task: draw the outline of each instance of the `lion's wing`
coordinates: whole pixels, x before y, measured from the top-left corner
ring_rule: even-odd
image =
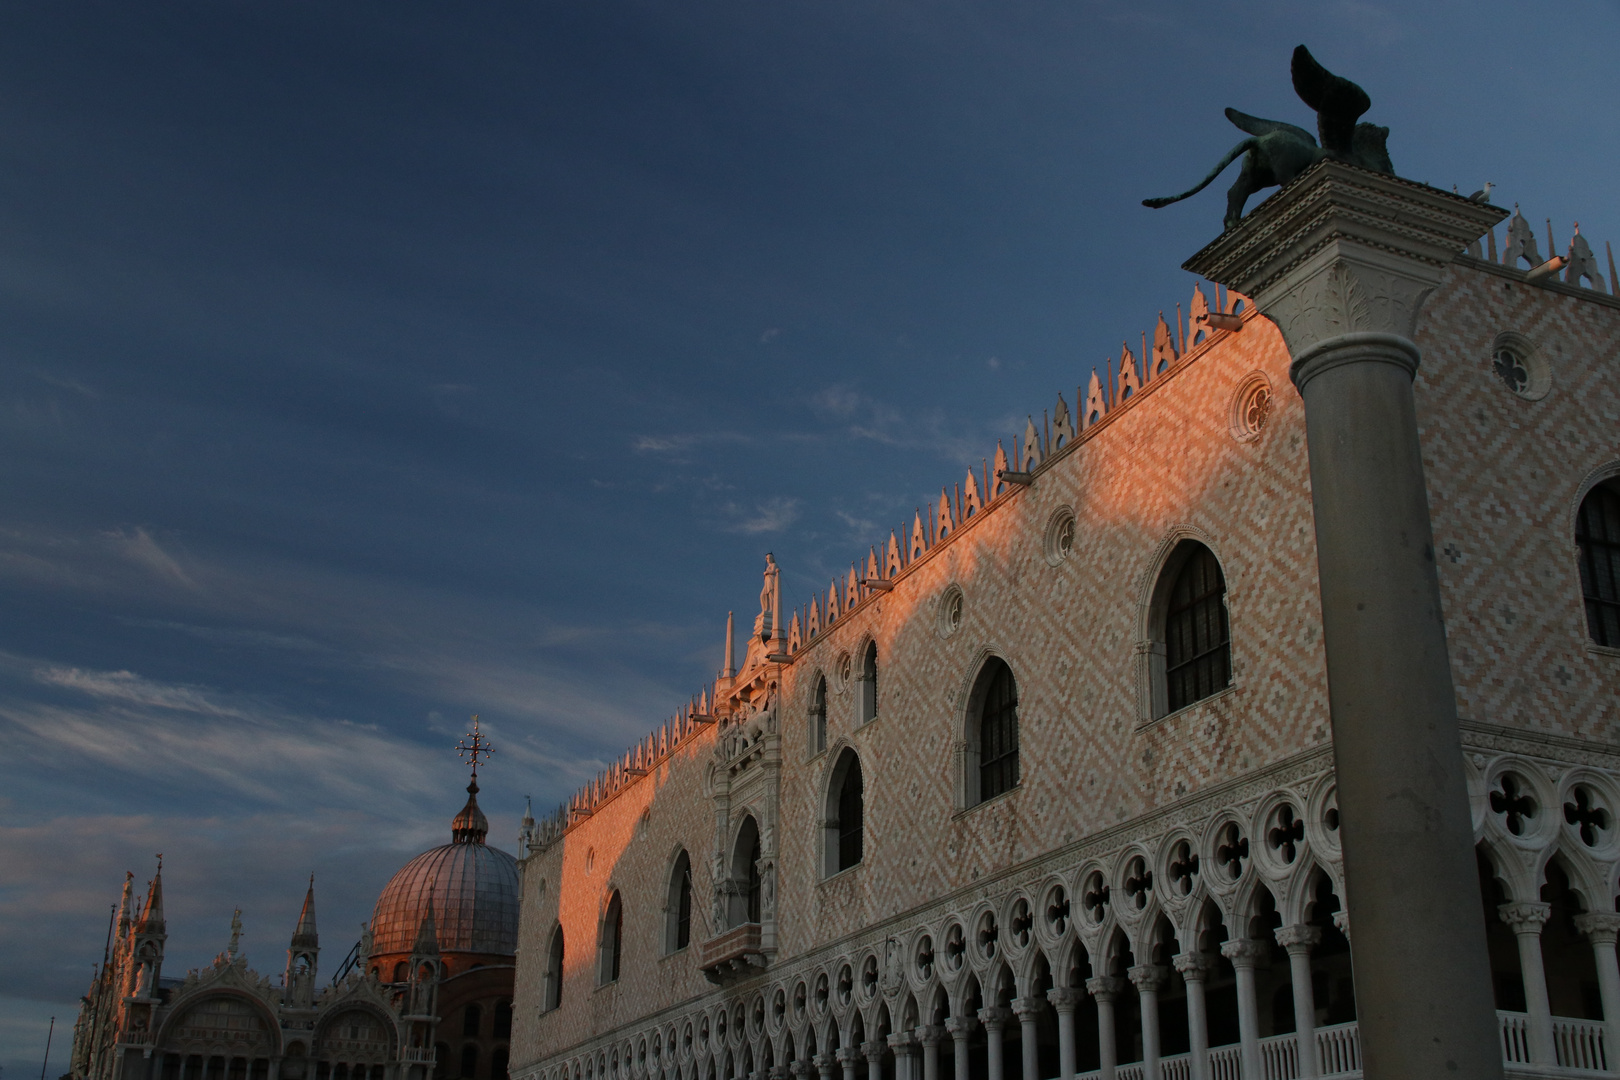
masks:
[[[1274,132],[1285,131],[1311,145],[1316,146],[1316,138],[1306,130],[1291,124],[1252,116],[1229,107],[1225,111],[1226,117],[1241,130],[1251,135],[1258,137]]]

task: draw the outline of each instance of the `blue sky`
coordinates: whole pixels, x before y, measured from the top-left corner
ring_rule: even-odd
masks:
[[[1187,188],[1237,139],[1222,106],[1313,126],[1287,81],[1295,43],[1368,88],[1399,174],[1468,193],[1489,179],[1543,231],[1618,240],[1616,3],[872,3],[594,3],[582,4],[15,4],[0,10],[0,604],[0,1065],[37,1070],[47,1015],[71,1022],[126,867],[146,881],[155,851],[166,853],[172,974],[210,959],[240,904],[252,961],[279,973],[306,873],[315,871],[325,958],[339,960],[393,868],[447,835],[465,777],[450,746],[477,711],[499,746],[482,798],[498,842],[510,850],[524,794],[548,808],[713,677],[727,609],[750,620],[767,549],[782,563],[785,599],[798,604],[1012,433],[1192,291],[1179,264],[1217,233],[1227,178],[1197,200],[1150,212],[1139,200]]]

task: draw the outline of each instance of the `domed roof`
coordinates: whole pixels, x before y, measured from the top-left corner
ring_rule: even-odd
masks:
[[[372,921],[372,956],[412,952],[423,919],[431,906],[440,953],[516,954],[519,913],[519,873],[514,857],[485,843],[488,825],[476,802],[477,781],[469,785],[469,801],[452,823],[453,842],[417,855],[394,875],[378,898]]]

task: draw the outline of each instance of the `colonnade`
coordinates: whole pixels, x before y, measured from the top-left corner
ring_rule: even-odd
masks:
[[[1552,912],[1552,905],[1544,902],[1511,902],[1498,906],[1499,917],[1513,930],[1518,949],[1526,1009],[1526,1030],[1529,1061],[1534,1064],[1559,1065],[1551,1003],[1541,945],[1542,932]],[[1605,1043],[1610,1048],[1620,1047],[1620,961],[1617,957],[1616,944],[1620,937],[1620,912],[1593,911],[1574,916],[1575,927],[1588,939],[1593,951],[1603,1015]]]

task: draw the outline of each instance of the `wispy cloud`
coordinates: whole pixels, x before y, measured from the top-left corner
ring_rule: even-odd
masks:
[[[113,547],[128,561],[145,569],[159,579],[191,589],[197,589],[197,584],[176,559],[157,542],[143,526],[131,529],[107,533],[106,537]]]
[[[734,503],[727,504],[723,509],[732,518],[727,530],[750,535],[783,532],[798,519],[800,512],[800,499],[784,497],[774,497],[754,505],[751,509],[742,507]]]

